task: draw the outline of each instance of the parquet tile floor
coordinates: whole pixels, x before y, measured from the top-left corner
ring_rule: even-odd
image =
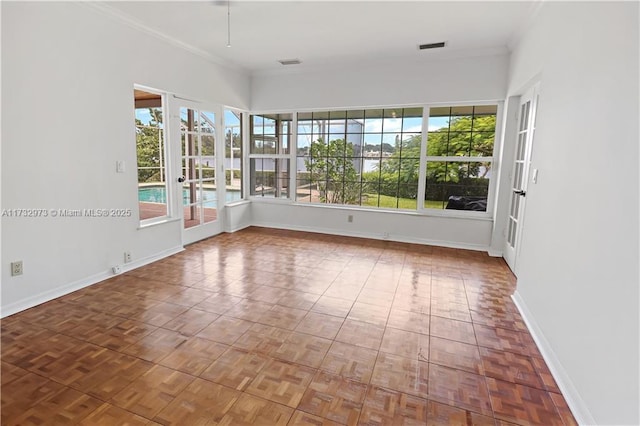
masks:
[[[258,228],[251,228],[231,234],[224,234],[193,244],[180,253],[1,320],[1,425],[357,425],[574,425],[574,418],[509,296],[515,290],[515,279],[503,261],[479,252]]]

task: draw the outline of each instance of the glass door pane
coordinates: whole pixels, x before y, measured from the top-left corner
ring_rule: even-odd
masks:
[[[185,229],[216,221],[217,217],[217,197],[216,150],[215,113],[192,108],[182,107],[180,111],[180,118],[182,173],[184,180],[182,184],[182,195],[184,214],[184,225]]]
[[[537,85],[521,96],[518,111],[517,133],[514,143],[514,161],[512,171],[510,202],[507,221],[506,236],[503,257],[513,272],[517,275],[517,260],[522,236],[526,202],[526,193],[528,188],[529,174],[531,162],[531,155],[535,131],[535,121],[537,106]]]
[[[529,138],[529,117],[531,105],[531,100],[521,104],[519,116],[520,123],[519,124],[518,135],[516,143],[516,153],[514,163],[512,185],[511,206],[509,212],[508,225],[507,242],[511,248],[516,248],[516,240],[519,222],[520,205],[523,201],[519,193],[523,191],[523,185],[525,182],[525,155],[527,151],[527,145]]]

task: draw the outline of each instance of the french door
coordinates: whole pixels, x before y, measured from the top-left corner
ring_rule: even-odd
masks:
[[[511,183],[510,206],[508,214],[508,219],[504,257],[513,272],[517,275],[517,259],[520,247],[524,221],[526,196],[529,180],[532,147],[534,138],[536,113],[538,100],[538,87],[534,86],[521,97],[519,105],[517,132],[514,161],[511,176]]]
[[[180,171],[175,184],[181,203],[178,209],[182,217],[182,236],[183,244],[188,244],[220,233],[223,229],[225,190],[223,165],[220,153],[224,154],[222,130],[222,108],[184,100],[177,97],[173,99],[175,104],[171,111],[177,112],[172,117],[174,121],[172,136],[180,147]]]

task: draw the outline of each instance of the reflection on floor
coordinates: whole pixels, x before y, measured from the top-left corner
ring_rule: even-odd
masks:
[[[478,252],[295,232],[252,228],[232,234],[225,234],[191,245],[186,251],[2,320],[2,424],[125,424],[227,425],[346,424],[350,425],[451,424],[499,425],[518,424],[576,424],[509,295],[514,291],[514,278],[503,261]]]

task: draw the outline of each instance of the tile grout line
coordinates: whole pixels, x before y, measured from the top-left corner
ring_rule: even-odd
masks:
[[[479,356],[482,369],[482,382],[484,383],[491,410],[492,418],[496,420],[495,412],[493,404],[493,400],[491,396],[491,392],[488,385],[486,373],[484,368],[484,364],[482,355],[480,351],[480,346],[479,341],[473,321],[473,317],[471,317],[471,322],[472,328],[474,332],[474,337],[476,341],[476,347],[478,351]],[[465,295],[466,300],[470,311],[470,306],[468,293],[466,281],[463,275],[462,279]]]

